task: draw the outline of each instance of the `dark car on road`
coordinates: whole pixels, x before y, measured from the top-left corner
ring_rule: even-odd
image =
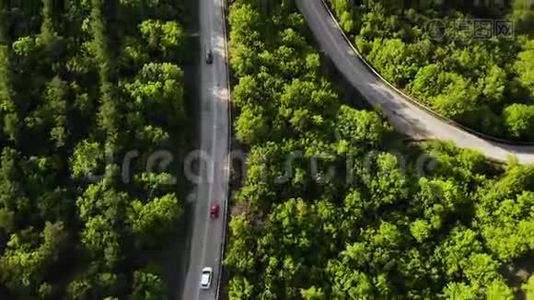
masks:
[[[207,49],[209,50],[206,50],[206,56],[205,58],[206,64],[212,64],[213,62],[213,54],[211,49]]]

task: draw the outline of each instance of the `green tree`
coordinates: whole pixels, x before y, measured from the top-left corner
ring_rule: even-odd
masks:
[[[460,227],[455,227],[441,246],[437,248],[436,253],[437,257],[442,261],[444,270],[446,271],[446,274],[450,276],[455,274],[466,267],[470,263],[469,260],[470,255],[482,252],[482,245],[478,239],[477,233],[470,229],[463,229]],[[477,274],[473,274],[474,277]]]
[[[534,296],[534,276],[530,276],[527,282],[522,285],[521,287],[524,292],[528,298]]]
[[[369,149],[379,146],[382,141],[384,135],[389,132],[391,129],[388,124],[382,121],[380,117],[377,113],[357,110],[345,105],[342,105],[336,121],[336,128],[340,138],[347,141],[351,149],[357,150],[360,148]]]
[[[32,117],[27,117],[25,120],[29,127],[36,129],[48,131],[48,134],[56,147],[62,147],[66,144],[68,137],[67,115],[68,111],[67,101],[68,93],[68,88],[67,83],[58,77],[54,77],[47,86],[44,97],[44,103],[41,107],[37,109]]]
[[[37,291],[40,285],[43,281],[46,273],[58,260],[62,247],[64,247],[67,236],[62,223],[46,223],[43,231],[40,235],[30,229],[11,235],[3,254],[0,258],[0,280],[9,288],[22,297],[28,297]]]
[[[144,20],[139,26],[140,32],[150,48],[158,50],[162,52],[164,57],[169,57],[170,53],[183,51],[184,37],[183,29],[181,27],[177,22],[171,21],[163,22],[159,20]]]
[[[249,300],[253,300],[253,285],[247,278],[243,277],[234,277],[230,279],[229,286],[229,299]]]
[[[317,288],[314,286],[311,287],[307,289],[302,289],[301,292],[302,297],[307,300],[321,300],[325,299],[325,295],[321,288]]]
[[[136,77],[135,82],[124,84],[125,91],[133,98],[136,109],[144,113],[152,123],[157,124],[156,120],[165,120],[165,126],[173,126],[180,123],[184,118],[185,114],[184,105],[182,80],[183,74],[182,70],[176,65],[169,63],[150,63],[145,65]]]
[[[379,153],[376,157],[370,156],[370,165],[362,164],[354,174],[358,174],[365,185],[370,196],[369,202],[365,209],[375,210],[388,205],[404,200],[408,195],[408,190],[407,179],[400,167],[400,162],[395,155],[388,153]]]
[[[485,77],[479,80],[479,84],[482,89],[482,93],[487,100],[491,103],[498,103],[503,100],[504,92],[506,85],[506,78],[507,74],[503,69],[495,65],[490,69]]]
[[[534,65],[534,42],[530,41],[525,50],[517,54],[517,59],[514,64],[514,70],[518,73],[518,77],[519,81],[530,93],[530,94],[534,94],[534,69],[533,71]]]
[[[422,242],[431,236],[432,227],[431,226],[428,222],[424,220],[419,219],[410,224],[410,231],[412,235],[418,242]]]
[[[473,287],[466,284],[462,282],[461,283],[455,282],[451,282],[447,284],[444,290],[444,297],[447,299],[463,300],[476,299],[477,297],[477,290]]]
[[[130,294],[130,299],[135,300],[157,300],[161,299],[165,297],[165,287],[163,281],[158,275],[143,271],[135,271],[134,274],[133,290],[131,296]]]
[[[101,268],[110,269],[116,266],[120,258],[120,237],[106,218],[102,215],[98,215],[93,217],[89,217],[85,223],[85,225],[80,235],[81,243],[89,253],[89,257],[95,261]]]
[[[503,112],[504,116],[505,124],[507,130],[510,136],[514,138],[529,138],[534,137],[534,106],[522,104],[513,104],[506,107]]]
[[[42,20],[40,37],[45,45],[50,46],[54,46],[54,43],[58,41],[58,36],[55,28],[56,18],[54,10],[54,0],[42,0],[43,5],[42,10]]]
[[[467,259],[466,265],[463,268],[463,272],[467,278],[473,284],[480,286],[488,286],[492,281],[502,278],[498,271],[499,267],[499,263],[489,256],[491,255],[479,253],[476,253],[471,255]]]
[[[261,109],[252,108],[249,106],[244,106],[235,124],[236,136],[239,142],[250,145],[255,144],[262,140],[266,138],[269,132],[268,124],[266,124],[265,117]]]
[[[175,223],[182,215],[182,209],[175,195],[173,194],[167,194],[159,198],[156,198],[145,204],[144,204],[138,200],[133,201],[131,204],[131,210],[128,214],[128,222],[131,224],[133,232],[140,237],[140,241],[142,244],[153,245],[161,241],[165,233],[167,233],[173,228]]]
[[[400,39],[392,39],[380,40],[376,39],[373,44],[371,52],[368,54],[368,58],[381,73],[382,75],[393,83],[400,86],[405,86],[417,73],[420,67],[420,54],[412,51],[411,47],[407,45]]]
[[[4,45],[0,45],[0,111],[3,118],[3,122],[2,126],[3,132],[10,140],[15,140],[18,134],[20,125],[19,123],[19,119],[13,99],[13,92],[11,80],[11,72],[10,68],[8,47]]]
[[[96,174],[99,168],[101,168],[104,160],[103,152],[99,143],[97,142],[92,142],[88,140],[83,140],[75,147],[73,155],[71,159],[71,171],[73,176],[79,178],[92,174]]]
[[[511,17],[512,21],[514,21],[520,32],[528,32],[532,33],[532,28],[534,28],[534,6],[531,1],[525,0],[512,0],[512,12]]]
[[[476,89],[469,80],[458,74],[454,73],[448,74],[446,79],[447,85],[441,94],[432,99],[434,108],[441,114],[453,119],[461,119],[464,117],[477,106],[478,93]]]
[[[508,300],[512,300],[517,298],[514,295],[513,290],[509,287],[508,287],[504,281],[505,280],[495,280],[490,284],[486,290],[486,295],[488,300],[501,300],[499,299]]]

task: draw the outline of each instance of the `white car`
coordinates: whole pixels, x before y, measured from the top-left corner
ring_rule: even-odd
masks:
[[[213,270],[211,267],[204,267],[202,270],[201,276],[201,280],[200,284],[202,289],[209,289],[211,285]]]

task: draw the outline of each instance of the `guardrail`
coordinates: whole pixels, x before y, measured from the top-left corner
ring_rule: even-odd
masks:
[[[379,73],[367,60],[350,40],[338,22],[337,19],[330,8],[326,0],[320,0],[337,27],[345,41],[346,41],[357,56],[366,67],[372,73],[393,90],[400,95],[407,101],[415,105],[419,108],[454,127],[472,134],[485,140],[506,145],[521,146],[530,146],[534,145],[534,142],[518,141],[513,141],[492,136],[475,130],[443,116],[415,99],[414,98],[392,84]]]

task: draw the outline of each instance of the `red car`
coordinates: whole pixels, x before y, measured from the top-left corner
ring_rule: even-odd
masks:
[[[219,204],[217,202],[213,202],[210,207],[210,217],[211,219],[215,219],[218,218],[219,214]]]

